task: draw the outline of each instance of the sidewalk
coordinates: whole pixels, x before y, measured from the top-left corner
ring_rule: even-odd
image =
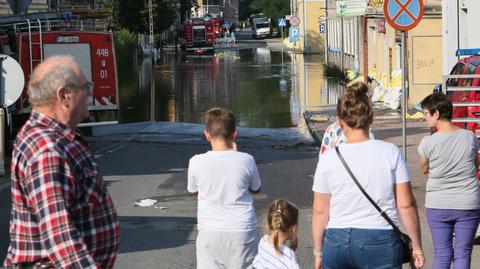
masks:
[[[271,38],[269,39],[265,39],[266,45],[267,43],[267,48],[271,51],[280,52],[278,51],[291,52],[295,52],[301,53],[301,50],[297,48],[298,49],[294,49],[290,47],[289,47],[285,44],[281,38]]]
[[[433,244],[429,228],[424,213],[425,194],[426,192],[425,188],[427,177],[421,171],[419,165],[419,156],[417,152],[417,148],[422,138],[429,134],[429,130],[423,120],[407,120],[406,132],[407,136],[406,155],[409,172],[412,184],[412,190],[418,205],[422,235],[422,241],[426,259],[426,266],[423,268],[432,268],[433,252]],[[374,117],[374,121],[372,125],[372,129],[376,139],[378,139],[393,143],[402,149],[402,123],[399,111],[395,111],[375,106]],[[334,106],[329,106],[320,111],[306,113],[305,117],[312,135],[316,141],[321,140],[324,131],[328,125],[335,121],[335,110]],[[472,257],[471,268],[480,268],[480,249],[479,240],[477,237],[477,243],[474,247]]]

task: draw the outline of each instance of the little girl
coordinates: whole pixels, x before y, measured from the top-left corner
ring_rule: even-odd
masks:
[[[253,262],[253,268],[256,269],[272,268],[281,269],[298,269],[299,267],[296,258],[295,251],[298,243],[297,239],[298,209],[290,203],[282,199],[278,199],[273,202],[269,209],[268,218],[268,235],[265,235],[260,241],[258,248],[258,252]],[[290,246],[285,245],[286,241],[290,241]]]

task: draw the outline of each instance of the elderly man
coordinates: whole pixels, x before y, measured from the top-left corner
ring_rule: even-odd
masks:
[[[39,64],[32,74],[28,88],[29,99],[33,107],[31,116],[19,132],[14,145],[11,168],[12,190],[12,208],[10,226],[11,241],[4,265],[8,268],[112,268],[116,258],[119,244],[119,224],[113,204],[95,160],[82,136],[76,132],[75,127],[88,117],[87,96],[92,83],[87,81],[79,66],[70,56],[54,56]]]

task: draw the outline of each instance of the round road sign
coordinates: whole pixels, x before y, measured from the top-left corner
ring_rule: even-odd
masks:
[[[424,9],[423,0],[384,0],[384,4],[383,6],[385,17],[388,23],[394,28],[398,30],[405,31],[411,30],[418,25],[422,18]]]
[[[22,93],[24,86],[24,74],[22,69],[18,62],[9,56],[0,54],[0,63],[2,86],[0,90],[0,106],[5,107],[10,106],[16,102]]]
[[[294,15],[292,15],[289,20],[289,22],[291,26],[295,27],[299,26],[300,22],[300,18],[298,16]]]

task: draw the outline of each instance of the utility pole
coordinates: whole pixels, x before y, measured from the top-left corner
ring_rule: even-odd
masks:
[[[153,49],[153,24],[154,26],[153,17],[153,7],[152,0],[148,0],[149,18],[149,31],[150,33],[149,40],[150,45]]]
[[[151,97],[151,108],[150,112],[151,116],[151,121],[155,121],[155,74],[154,70],[155,66],[154,55],[154,44],[153,31],[154,27],[153,14],[153,7],[152,0],[148,0],[149,16],[149,28],[150,32],[149,41],[150,48],[151,66],[151,79],[150,83]]]

